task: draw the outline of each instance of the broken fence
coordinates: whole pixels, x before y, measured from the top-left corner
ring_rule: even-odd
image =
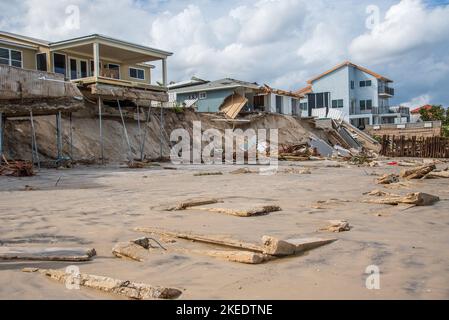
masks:
[[[406,138],[405,136],[393,136],[383,135],[381,142],[382,147],[381,151],[381,155],[393,157],[408,157],[431,158],[449,158],[449,138],[441,137],[418,137],[414,136],[410,138]]]

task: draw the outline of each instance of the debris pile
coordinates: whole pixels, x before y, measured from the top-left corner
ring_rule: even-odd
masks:
[[[0,176],[4,176],[25,177],[34,176],[35,174],[33,169],[33,165],[31,162],[18,160],[9,162],[4,158],[4,160],[5,164],[0,164]]]

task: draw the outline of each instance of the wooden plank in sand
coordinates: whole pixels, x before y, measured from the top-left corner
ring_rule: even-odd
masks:
[[[50,247],[46,248],[34,247],[0,247],[0,260],[20,260],[43,261],[71,261],[75,262],[80,261],[87,261],[97,254],[96,253],[95,249],[77,248],[66,248]]]

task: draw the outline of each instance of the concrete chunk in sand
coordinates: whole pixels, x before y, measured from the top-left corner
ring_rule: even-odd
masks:
[[[43,261],[70,261],[74,262],[81,261],[87,261],[97,254],[96,253],[95,249],[77,248],[71,248],[49,247],[45,248],[37,247],[0,247],[0,260],[20,260]]]
[[[420,192],[410,193],[405,196],[395,196],[380,198],[363,200],[366,203],[384,204],[393,205],[406,204],[420,206],[427,206],[432,205],[441,199],[437,196],[435,196],[428,194]]]
[[[206,211],[214,213],[219,213],[236,216],[241,217],[250,217],[255,216],[266,215],[272,212],[282,211],[280,207],[276,205],[267,205],[263,206],[260,206],[252,208],[243,209],[223,208],[197,208],[193,207],[189,208],[199,210]]]
[[[77,285],[94,289],[109,293],[127,297],[127,298],[139,300],[150,299],[174,299],[180,296],[183,293],[177,289],[150,285],[142,283],[136,283],[126,280],[115,279],[103,276],[84,274],[80,274],[76,275],[59,270],[50,269],[28,268],[24,268],[23,272],[33,273],[37,272],[44,275],[49,278],[66,284]]]
[[[431,172],[435,170],[436,170],[436,168],[435,164],[429,164],[431,165],[426,165],[415,168],[404,170],[400,173],[402,178],[411,179],[418,179],[422,178]]]

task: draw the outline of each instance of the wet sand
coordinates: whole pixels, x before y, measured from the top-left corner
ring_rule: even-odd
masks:
[[[95,248],[98,255],[90,262],[77,264],[82,272],[183,289],[182,299],[449,299],[449,181],[445,179],[414,181],[408,189],[390,190],[376,184],[374,173],[400,172],[400,167],[359,168],[345,164],[342,168],[327,167],[327,161],[297,163],[281,163],[281,169],[294,165],[299,168],[310,167],[312,174],[279,173],[271,176],[255,174],[229,174],[239,167],[196,166],[181,166],[176,170],[85,167],[68,170],[41,170],[36,177],[24,178],[0,177],[0,241],[7,246],[82,246]],[[110,251],[115,243],[143,236],[132,229],[145,226],[160,227],[209,234],[227,234],[243,240],[259,242],[263,234],[283,238],[308,237],[337,237],[339,241],[295,257],[282,259],[259,265],[244,265],[204,256],[159,250],[154,251],[150,260],[142,263],[115,258]],[[119,298],[88,289],[68,290],[64,285],[35,274],[21,273],[22,267],[63,268],[74,263],[0,262],[0,299],[115,299]],[[161,208],[192,197],[215,197],[245,207],[258,204],[279,204],[283,210],[264,216],[244,218],[196,210],[166,212]],[[363,193],[381,188],[388,192],[403,193],[420,191],[438,195],[442,200],[430,207],[416,207],[406,210],[391,206],[362,203]],[[346,219],[354,229],[341,233],[316,232],[331,219]],[[380,290],[368,290],[365,285],[367,275],[365,270],[370,264],[380,267]],[[350,201],[330,204],[326,209],[312,209],[314,202],[332,198]],[[224,171],[222,176],[192,176],[203,171]],[[173,246],[205,247],[179,240]],[[27,184],[36,190],[24,191]]]

